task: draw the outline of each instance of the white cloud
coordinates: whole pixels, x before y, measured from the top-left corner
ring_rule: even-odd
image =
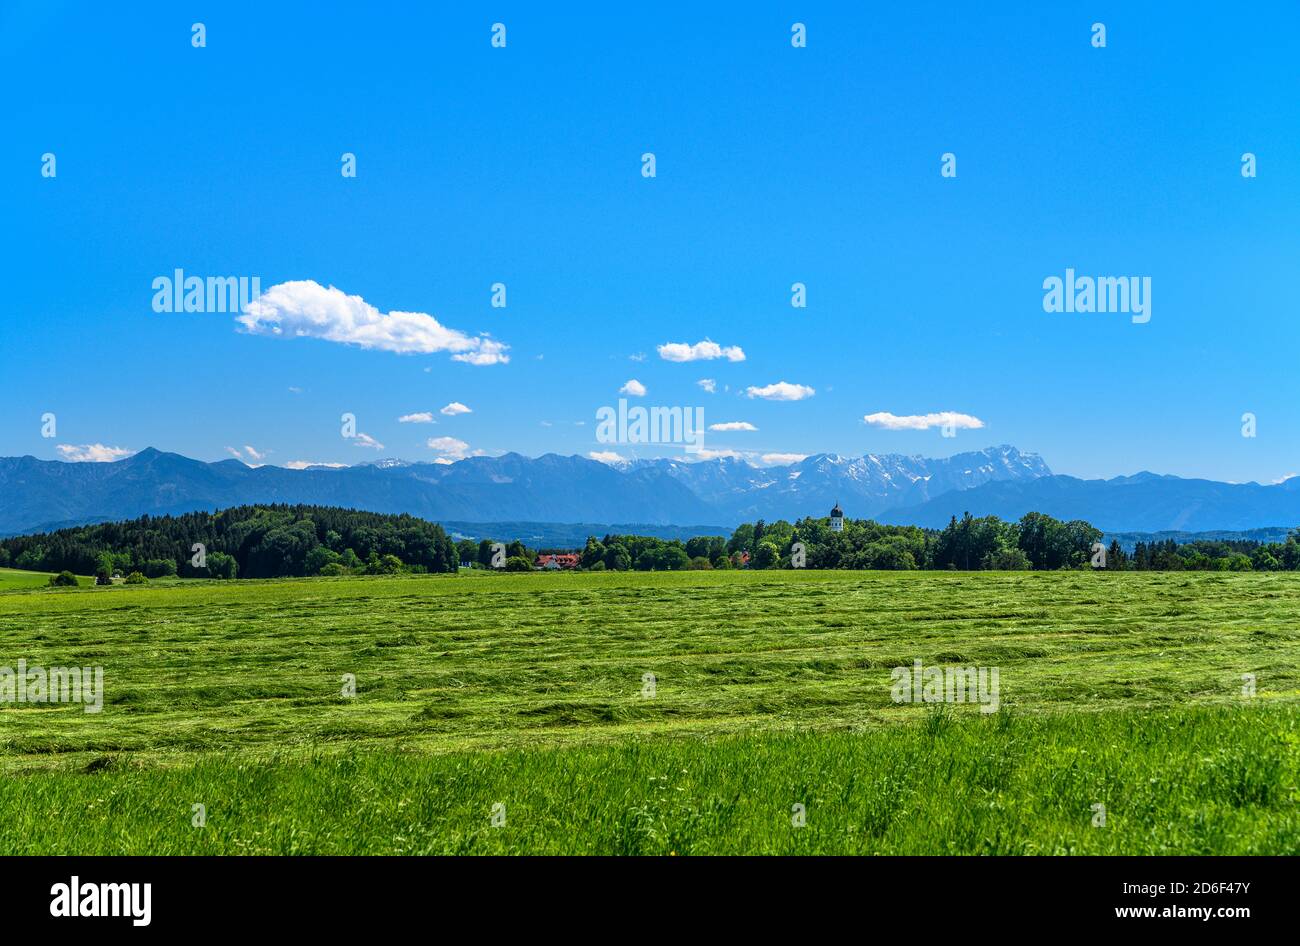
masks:
[[[509,362],[508,346],[483,336],[477,337],[444,326],[428,313],[393,311],[385,314],[358,296],[346,294],[333,286],[326,288],[310,279],[277,284],[251,302],[236,320],[250,333],[283,337],[310,337],[372,349],[402,353],[422,353],[451,352],[454,360],[476,365],[486,365]]]
[[[815,394],[815,390],[808,386],[781,381],[776,383],[760,387],[750,386],[746,388],[746,395],[750,398],[759,398],[782,401],[797,401],[811,397]]]
[[[714,379],[705,378],[696,382],[698,386],[708,393],[715,393],[716,387],[716,383]]]
[[[977,417],[949,411],[919,415],[896,415],[886,412],[880,412],[866,415],[862,418],[866,424],[888,430],[926,430],[935,427],[950,426],[956,429],[979,429],[984,427],[984,422]]]
[[[646,387],[636,379],[630,379],[619,389],[619,393],[634,396],[640,397],[645,395],[647,391]]]
[[[758,431],[757,427],[750,423],[741,421],[714,423],[707,428],[711,431]]]
[[[427,447],[437,452],[441,455],[435,462],[451,462],[465,457],[469,449],[469,445],[464,441],[451,437],[428,438]]]
[[[794,453],[768,453],[761,456],[762,461],[771,465],[787,465],[799,462],[806,458],[807,455]]]
[[[285,468],[293,470],[302,470],[311,467],[348,468],[348,464],[342,463],[324,462],[314,461],[296,460],[285,463]]]
[[[707,339],[691,345],[684,343],[668,343],[657,346],[657,351],[662,359],[673,362],[688,362],[721,358],[734,362],[745,361],[745,354],[739,346],[723,347]]]
[[[476,349],[471,351],[452,355],[452,360],[479,366],[508,363],[510,359],[504,352],[508,350],[509,346],[486,337],[482,336],[471,340],[476,343]]]
[[[614,451],[595,451],[587,453],[589,458],[596,461],[612,465],[616,465],[625,462],[626,458]]]
[[[56,446],[57,452],[66,460],[73,462],[111,462],[132,455],[135,451],[124,448],[106,446],[99,443],[94,444],[76,445],[60,444]]]
[[[298,394],[302,392],[302,388],[295,386],[291,386],[287,389],[292,393]]]
[[[730,449],[714,449],[701,447],[701,448],[691,453],[690,457],[700,460],[708,460],[722,458],[744,459],[744,454]]]
[[[362,432],[357,432],[352,439],[356,446],[378,450],[384,450],[384,445],[367,434]]]
[[[419,412],[405,415],[398,418],[398,423],[421,423],[426,424],[437,423],[431,412]]]
[[[259,451],[251,446],[246,445],[242,448],[238,448],[228,446],[224,448],[231,456],[251,467],[257,467],[265,464],[261,463],[271,451]]]
[[[635,362],[644,362],[646,359],[646,355],[643,353],[635,353],[637,354],[629,355],[629,359]]]
[[[1300,474],[1292,472],[1294,473],[1288,473],[1279,478],[1274,479],[1270,482],[1274,485],[1280,484],[1299,475]]]
[[[454,401],[440,409],[440,413],[447,416],[451,416],[472,413],[472,410],[462,403]]]

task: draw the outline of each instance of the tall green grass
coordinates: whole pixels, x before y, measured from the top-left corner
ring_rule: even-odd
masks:
[[[867,732],[762,733],[716,738],[637,740],[611,745],[424,754],[372,747],[335,754],[291,753],[251,760],[234,753],[201,756],[180,766],[154,767],[111,755],[76,773],[42,773],[0,781],[0,848],[9,853],[200,854],[1300,854],[1300,722],[1289,708],[1275,707],[1131,713],[949,718],[937,713],[929,721]],[[206,826],[193,827],[195,803],[206,808]],[[793,805],[804,805],[807,823],[794,827]],[[1106,825],[1095,828],[1096,805],[1105,805]],[[499,803],[505,824],[493,827],[491,815]]]

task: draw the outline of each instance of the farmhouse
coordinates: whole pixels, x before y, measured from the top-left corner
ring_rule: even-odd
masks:
[[[553,554],[539,554],[536,560],[536,567],[553,570],[560,569],[572,569],[578,566],[581,557],[576,553],[557,553]]]

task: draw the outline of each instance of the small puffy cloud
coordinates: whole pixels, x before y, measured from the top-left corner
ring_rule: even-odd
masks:
[[[424,424],[437,423],[431,412],[418,412],[404,415],[398,418],[398,423],[420,423]]]
[[[643,396],[647,393],[647,389],[642,383],[635,379],[629,379],[619,390],[620,394],[639,397]]]
[[[473,350],[452,355],[452,360],[466,363],[477,366],[483,366],[508,363],[510,359],[506,352],[510,347],[484,336],[472,340],[478,346]]]
[[[950,411],[919,415],[896,415],[886,412],[880,412],[866,415],[862,418],[866,424],[888,430],[925,430],[937,427],[949,426],[955,429],[979,429],[984,427],[984,422],[973,416]]]
[[[357,432],[353,438],[351,438],[356,446],[378,450],[384,450],[384,445],[367,434],[362,432]]]
[[[302,470],[311,467],[327,467],[332,469],[343,468],[347,468],[349,464],[330,462],[309,461],[301,460],[294,460],[285,464],[285,468],[293,470]]]
[[[646,355],[643,353],[637,353],[629,356],[629,359],[635,362],[644,362],[646,359]]]
[[[290,393],[298,394],[302,393],[302,388],[295,386],[290,386],[288,389]]]
[[[688,362],[721,358],[734,362],[745,361],[745,354],[739,346],[723,347],[707,339],[693,345],[682,343],[668,343],[657,346],[657,351],[662,359],[673,362]]]
[[[716,383],[714,379],[705,378],[696,382],[698,386],[708,393],[715,393],[716,389]]]
[[[428,448],[441,454],[435,462],[450,462],[464,458],[468,454],[469,446],[466,442],[452,437],[429,438],[426,444]]]
[[[131,455],[136,451],[125,448],[107,446],[99,443],[79,445],[60,444],[56,446],[57,452],[66,460],[72,462],[112,462]]]
[[[707,428],[711,431],[758,431],[757,427],[750,423],[741,421],[734,421],[712,424]]]
[[[447,416],[451,416],[472,413],[472,410],[462,403],[454,401],[440,409],[440,413]]]
[[[807,455],[795,453],[766,453],[761,456],[762,461],[770,465],[787,465],[800,462],[805,459]]]
[[[612,465],[616,465],[625,462],[626,458],[614,451],[595,451],[587,453],[589,458],[596,461]]]
[[[384,313],[358,296],[347,294],[331,285],[328,289],[310,279],[277,284],[251,302],[236,319],[250,334],[269,335],[283,338],[310,337],[370,349],[402,353],[422,353],[450,352],[454,360],[476,365],[488,365],[509,362],[508,346],[484,336],[477,337],[444,326],[428,313],[395,311]]]
[[[746,395],[750,398],[758,398],[781,401],[797,401],[812,397],[815,393],[814,389],[808,386],[783,381],[761,387],[755,386],[746,387]]]

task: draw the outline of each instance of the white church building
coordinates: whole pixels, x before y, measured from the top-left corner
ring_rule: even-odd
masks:
[[[843,531],[844,523],[844,513],[838,501],[830,513],[830,527],[832,532],[839,532]]]

